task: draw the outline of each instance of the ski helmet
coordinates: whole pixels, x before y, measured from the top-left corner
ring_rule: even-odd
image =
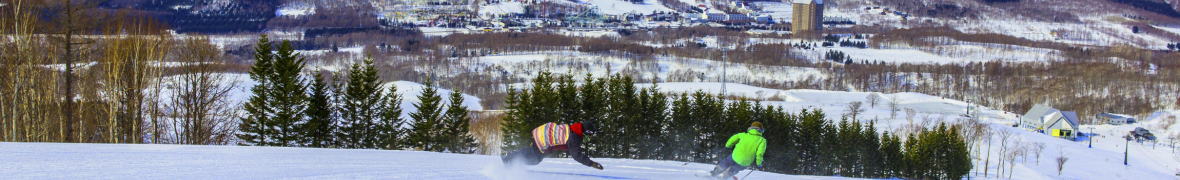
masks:
[[[598,128],[595,122],[591,120],[587,120],[582,122],[583,129],[583,133],[589,135],[594,135],[598,130]]]
[[[765,133],[765,129],[763,128],[763,124],[760,122],[756,121],[752,123],[750,129],[754,129],[758,131],[760,133]]]

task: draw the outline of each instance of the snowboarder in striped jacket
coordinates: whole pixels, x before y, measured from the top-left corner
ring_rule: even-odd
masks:
[[[540,163],[543,159],[546,153],[554,152],[564,150],[568,152],[570,157],[583,165],[601,170],[603,169],[602,165],[589,159],[589,157],[584,153],[582,148],[584,137],[592,135],[598,130],[593,121],[585,121],[571,124],[567,124],[547,123],[536,128],[532,132],[532,145],[512,152],[502,158],[503,163],[507,165],[512,165],[516,160],[528,165],[535,165]]]
[[[760,122],[753,122],[746,132],[735,134],[728,139],[725,145],[726,148],[732,148],[732,154],[719,160],[718,164],[711,173],[712,176],[719,177],[731,177],[738,172],[752,166],[757,169],[762,169],[765,151],[767,145],[766,140],[762,135],[765,131]]]

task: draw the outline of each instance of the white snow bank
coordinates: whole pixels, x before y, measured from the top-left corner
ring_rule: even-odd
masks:
[[[514,2],[503,2],[492,4],[481,5],[479,9],[481,15],[499,15],[516,14],[520,14],[525,12],[525,7],[521,2],[517,2],[513,1]]]
[[[216,78],[222,78],[222,83],[229,83],[227,84],[219,84],[223,86],[232,85],[227,95],[224,100],[226,100],[226,105],[235,106],[243,105],[254,93],[250,90],[258,83],[250,78],[248,74],[238,73],[214,73],[209,76]],[[178,75],[162,77],[159,95],[156,97],[162,104],[166,104],[170,103],[177,90],[177,86],[181,86],[180,83],[182,76]],[[146,90],[150,92],[151,88]]]
[[[276,14],[278,16],[302,16],[314,14],[316,13],[316,8],[314,5],[310,5],[301,3],[292,4],[286,5],[277,9]]]
[[[426,87],[425,85],[414,82],[406,81],[396,81],[383,84],[382,87],[387,89],[389,85],[395,85],[397,89],[397,94],[399,94],[402,99],[401,108],[403,109],[401,117],[406,120],[410,120],[410,113],[419,111],[413,105],[421,102],[418,97]],[[462,105],[467,107],[468,111],[472,111],[485,110],[480,103],[481,99],[478,97],[464,93],[462,95],[464,99]],[[437,92],[441,99],[440,103],[444,112],[446,107],[450,102],[450,94],[454,91],[447,89],[438,88]]]
[[[644,0],[642,4],[637,4],[621,0],[582,0],[581,2],[589,4],[596,7],[601,14],[614,15],[620,15],[629,13],[638,14],[650,14],[656,12],[675,12],[675,11],[664,6],[655,0]]]
[[[544,179],[701,179],[695,176],[706,173],[713,165],[666,161],[594,158],[605,166],[605,170],[598,170],[583,166],[568,158],[547,158],[540,165],[514,169],[504,169],[498,156],[453,154],[415,151],[397,151],[379,150],[228,146],[162,145],[154,144],[73,144],[51,143],[0,143],[0,174],[4,174],[5,179],[89,179],[98,178],[121,179],[465,179]],[[794,176],[763,172],[754,172],[746,179],[846,179],[837,177]]]

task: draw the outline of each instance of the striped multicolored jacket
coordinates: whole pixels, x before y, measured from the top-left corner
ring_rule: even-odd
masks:
[[[549,148],[557,146],[566,145],[568,140],[570,136],[570,130],[569,125],[563,124],[559,124],[550,122],[538,127],[532,131],[533,138],[538,149],[543,153]]]

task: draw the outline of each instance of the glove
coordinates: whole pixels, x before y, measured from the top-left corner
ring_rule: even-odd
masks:
[[[602,165],[596,162],[592,164],[591,163],[591,167],[595,168],[596,169],[602,170],[604,169]]]

